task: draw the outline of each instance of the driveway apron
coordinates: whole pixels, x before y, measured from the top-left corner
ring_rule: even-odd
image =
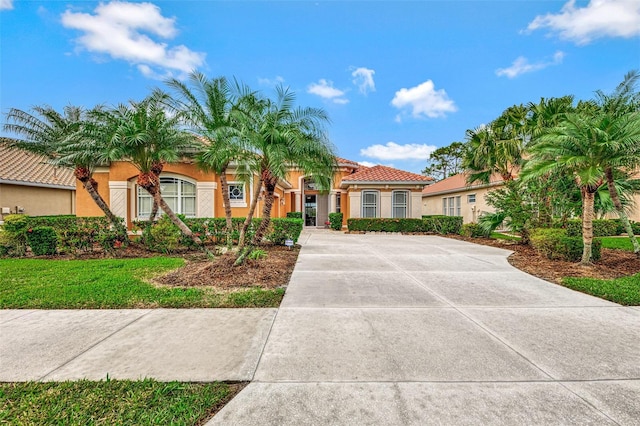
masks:
[[[620,306],[543,281],[513,268],[507,261],[510,251],[433,236],[409,236],[390,234],[348,235],[331,231],[305,230],[301,237],[301,252],[282,304],[278,311],[251,383],[211,420],[210,425],[355,424],[415,425],[430,424],[610,424],[637,425],[640,418],[640,310]]]

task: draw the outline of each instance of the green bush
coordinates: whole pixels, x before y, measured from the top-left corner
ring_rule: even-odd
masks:
[[[302,219],[302,212],[287,212],[286,217],[289,218],[298,219]]]
[[[71,215],[61,215],[57,216],[31,216],[27,218],[29,228],[33,228],[43,226],[49,226],[54,229],[58,237],[58,247],[59,251],[73,253],[80,251],[92,251],[95,245],[99,244],[104,247],[105,241],[113,239],[117,239],[116,233],[111,229],[112,226],[109,220],[105,216],[93,217],[78,217]]]
[[[620,234],[619,229],[619,222],[615,220],[605,219],[593,220],[593,236],[598,237],[611,236]],[[566,223],[567,236],[574,237],[582,236],[582,221],[579,219],[572,219]]]
[[[26,234],[27,236],[27,241],[34,255],[39,256],[56,254],[58,241],[57,235],[53,227],[47,226],[42,226],[29,229]]]
[[[469,223],[467,224],[463,224],[460,231],[460,235],[470,238],[475,238],[486,237],[487,235],[486,233],[480,225],[476,223]]]
[[[567,236],[567,230],[555,228],[548,229],[536,229],[531,232],[530,241],[533,248],[541,254],[551,259],[562,259],[575,262],[580,261],[582,257],[583,247],[583,241],[581,236],[577,237]],[[592,245],[592,260],[596,261],[600,259],[602,242],[598,239],[594,239]]]
[[[337,213],[329,213],[329,217],[330,227],[333,230],[338,230],[338,231],[342,229],[343,217],[343,213],[339,212],[335,212]]]
[[[2,252],[12,256],[25,256],[27,245],[26,232],[29,227],[27,220],[27,216],[18,214],[4,216],[4,221],[3,228],[5,235],[2,242],[3,247]]]
[[[453,234],[459,234],[462,224],[462,217],[438,216],[427,216],[422,219],[417,219],[407,218],[403,219],[383,218],[351,218],[347,220],[348,231],[383,232],[422,233]]]
[[[182,234],[178,227],[173,224],[168,216],[162,215],[150,229],[145,243],[148,249],[153,251],[157,251],[165,253],[170,253],[176,251],[181,245]]]
[[[288,218],[275,218],[271,220],[270,229],[265,238],[275,244],[284,244],[286,239],[291,239],[295,242],[297,242],[302,231],[304,223],[302,219]]]

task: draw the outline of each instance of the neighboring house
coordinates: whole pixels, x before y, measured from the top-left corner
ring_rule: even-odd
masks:
[[[0,221],[6,215],[16,213],[22,213],[33,216],[71,214],[75,214],[75,204],[76,180],[71,169],[53,166],[46,158],[20,150],[0,146]]]
[[[365,167],[353,161],[337,158],[338,167],[330,191],[320,192],[312,176],[306,176],[295,168],[290,171],[287,181],[280,181],[276,188],[272,217],[285,217],[287,212],[303,212],[305,226],[315,226],[324,227],[330,212],[342,212],[345,225],[348,218],[357,217],[407,217],[420,218],[422,213],[421,194],[423,187],[433,182],[432,178],[383,166]],[[161,176],[161,193],[173,211],[189,217],[224,217],[223,197],[220,193],[220,179],[216,174],[200,171],[193,162],[166,164]],[[134,220],[148,218],[152,205],[151,197],[135,183],[138,172],[129,162],[113,162],[108,166],[100,168],[93,175],[98,184],[98,190],[116,215],[125,218],[129,228]],[[233,217],[246,217],[255,189],[254,179],[248,184],[236,178],[233,167],[229,167],[227,175]],[[103,214],[84,191],[77,190],[77,216],[94,216]],[[260,217],[263,205],[260,197],[254,216]]]
[[[493,208],[486,203],[485,196],[489,192],[503,186],[504,182],[501,177],[497,174],[491,176],[489,184],[474,183],[472,186],[467,184],[465,174],[457,174],[426,187],[422,192],[423,210],[423,215],[434,215],[463,216],[463,223],[476,223],[482,213],[494,212]]]

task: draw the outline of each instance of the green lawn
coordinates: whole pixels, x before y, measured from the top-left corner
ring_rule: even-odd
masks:
[[[83,425],[147,424],[160,425],[189,425],[200,424],[209,418],[234,395],[235,389],[224,383],[189,383],[171,382],[165,383],[147,379],[140,381],[122,381],[114,380],[100,381],[0,383],[0,424],[42,425],[46,424]]]
[[[184,260],[179,258],[156,257],[136,259],[53,260],[41,259],[0,259],[0,309],[19,308],[44,309],[99,308],[147,308],[160,307],[179,308],[202,307],[278,307],[284,294],[284,289],[267,290],[256,288],[226,293],[219,293],[209,288],[180,288],[158,287],[144,281],[153,276],[184,265]]]
[[[603,248],[616,249],[631,251],[633,251],[633,247],[631,241],[628,236],[623,237],[600,237],[599,239],[601,240]],[[637,237],[640,238],[640,236]]]
[[[636,275],[608,280],[588,278],[578,278],[572,277],[563,279],[563,284],[567,287],[624,305],[640,306],[640,273]]]

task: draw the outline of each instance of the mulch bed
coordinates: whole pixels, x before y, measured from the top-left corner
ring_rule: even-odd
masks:
[[[230,289],[242,287],[251,287],[258,286],[266,289],[285,287],[288,283],[297,259],[300,250],[299,246],[290,249],[284,246],[266,245],[259,248],[267,252],[267,256],[259,260],[247,259],[241,266],[233,266],[236,259],[235,253],[226,253],[217,257],[212,261],[193,256],[185,266],[155,279],[154,281],[162,285],[185,287],[214,286],[220,289]]]
[[[550,259],[537,253],[532,247],[523,245],[513,241],[479,238],[467,238],[459,236],[449,236],[453,238],[479,244],[502,248],[515,251],[508,259],[509,263],[515,267],[534,276],[560,284],[563,277],[586,277],[602,279],[609,279],[632,275],[640,273],[640,259],[633,253],[628,251],[602,248],[601,259],[590,266],[583,266],[578,263]]]

